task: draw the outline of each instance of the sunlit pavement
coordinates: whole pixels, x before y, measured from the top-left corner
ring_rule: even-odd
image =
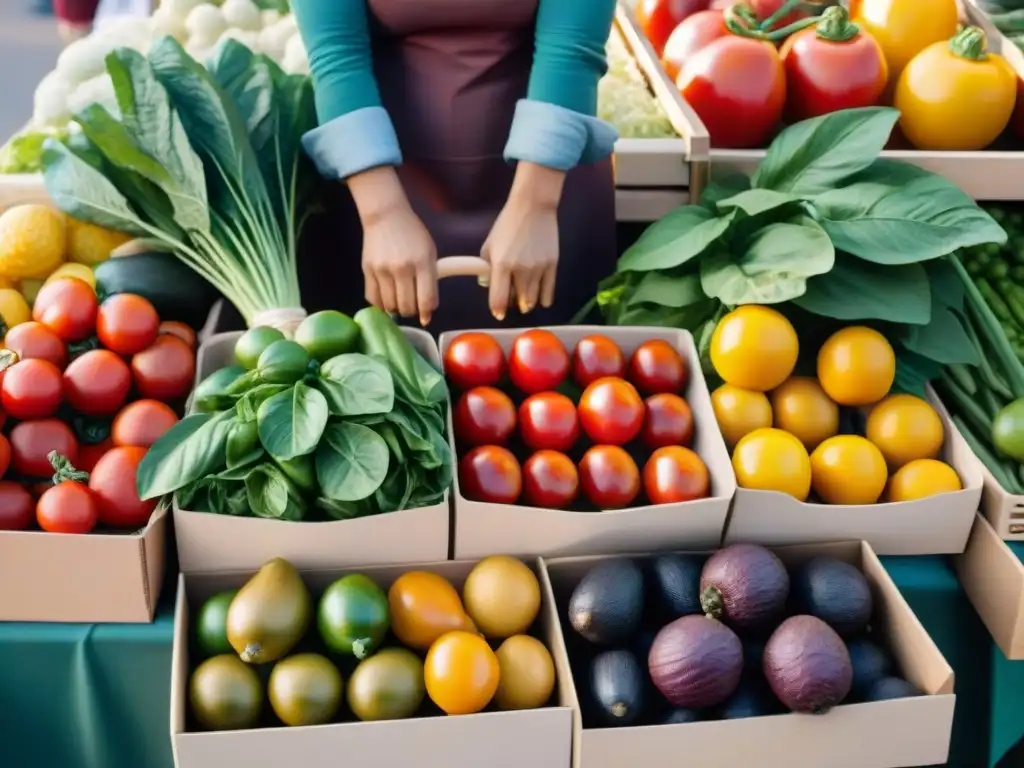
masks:
[[[31,116],[33,92],[40,79],[53,68],[60,46],[55,18],[37,16],[32,13],[33,0],[0,0],[0,144],[22,126]]]

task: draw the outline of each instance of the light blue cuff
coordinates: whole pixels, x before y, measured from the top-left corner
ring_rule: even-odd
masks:
[[[567,171],[581,163],[590,163],[603,159],[612,153],[618,133],[612,125],[604,121],[551,103],[522,99],[517,104],[508,140],[504,152],[505,159],[531,162],[561,171]]]
[[[342,179],[371,168],[388,165],[400,165],[402,159],[397,137],[389,115],[383,107],[376,106],[359,109],[336,118],[306,133],[302,138],[302,146],[313,161],[321,175],[330,179]]]

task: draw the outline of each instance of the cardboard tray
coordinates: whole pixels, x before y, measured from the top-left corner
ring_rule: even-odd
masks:
[[[965,549],[982,491],[981,465],[951,421],[945,408],[929,388],[928,399],[936,408],[943,422],[946,437],[942,458],[956,469],[964,485],[963,490],[916,501],[867,505],[831,505],[800,502],[784,493],[737,489],[724,543],[751,542],[774,546],[819,541],[866,540],[879,555],[958,554]]]
[[[1000,149],[977,151],[953,151],[885,150],[880,154],[884,158],[909,163],[944,177],[977,201],[1024,201],[1024,185],[1019,181],[1024,175],[1024,145],[1020,151],[1009,151]],[[1024,54],[995,29],[981,11],[967,1],[961,4],[970,23],[980,26],[987,33],[990,50],[1003,56],[1020,77],[1024,77]],[[710,156],[715,172],[738,172],[752,174],[766,154],[766,150],[711,149]]]
[[[954,558],[954,564],[964,589],[971,603],[988,629],[994,640],[1008,660],[1024,660],[1024,565],[986,518],[979,513],[976,518],[967,547],[961,556]]]
[[[688,724],[582,729],[578,698],[574,703],[573,768],[622,768],[629,766],[672,768],[684,764],[689,768],[734,768],[771,765],[792,768],[893,768],[905,766],[945,765],[948,755],[955,703],[953,671],[887,574],[870,546],[861,541],[779,548],[775,552],[790,565],[817,555],[831,555],[861,566],[873,588],[876,611],[875,629],[880,629],[905,677],[928,695],[915,698],[840,706],[821,716],[790,714]],[[604,558],[586,557],[542,561],[554,593],[549,597],[563,614],[568,593],[588,569]],[[568,658],[555,662],[573,678]],[[556,647],[565,650],[564,634]]]
[[[445,560],[449,551],[449,495],[446,491],[444,499],[436,505],[351,520],[322,522],[297,522],[245,517],[236,517],[184,510],[174,503],[173,513],[180,567],[184,573],[255,569],[274,557],[284,557],[300,568],[316,568]],[[215,334],[200,346],[197,364],[197,382],[231,362],[235,343],[242,332]],[[440,369],[436,344],[427,332],[418,329],[402,328],[416,349]]]
[[[152,621],[163,583],[168,514],[166,506],[158,505],[145,528],[132,533],[57,534],[40,531],[0,531],[0,621],[82,623],[147,623]]]
[[[715,417],[693,338],[686,330],[650,327],[565,326],[548,328],[565,343],[570,352],[579,340],[590,334],[601,334],[615,341],[628,356],[646,339],[664,339],[673,345],[688,361],[690,376],[685,396],[693,412],[695,427],[693,448],[707,464],[711,477],[711,498],[682,503],[593,512],[542,509],[528,506],[496,504],[472,501],[462,496],[457,476],[454,485],[454,559],[478,558],[493,554],[560,556],[646,550],[676,549],[680,547],[718,547],[736,484],[729,456]],[[523,328],[488,331],[508,353]],[[441,334],[442,357],[458,332]],[[449,419],[449,429],[454,449],[454,432]]]
[[[190,732],[186,722],[187,683],[190,674],[189,645],[190,608],[219,590],[241,586],[253,572],[179,576],[172,654],[170,728],[176,768],[223,768],[243,765],[247,768],[336,768],[340,762],[354,762],[362,768],[395,768],[414,765],[421,768],[567,768],[571,750],[574,697],[566,668],[556,663],[556,690],[551,707],[513,712],[487,712],[470,716],[417,718],[398,721],[345,723],[299,728],[275,727],[245,731]],[[545,600],[535,628],[557,660],[565,656],[554,647],[559,641],[558,620],[551,603]],[[446,562],[415,566],[447,576],[459,590],[474,563]],[[361,569],[385,589],[411,565]],[[346,571],[337,570],[309,570],[302,573],[312,588],[323,588]],[[542,581],[542,595],[550,595],[539,561],[533,567]]]
[[[1024,495],[1008,493],[1003,488],[987,468],[979,461],[983,479],[983,488],[981,500],[981,509],[1001,539],[1013,541],[1024,541]]]

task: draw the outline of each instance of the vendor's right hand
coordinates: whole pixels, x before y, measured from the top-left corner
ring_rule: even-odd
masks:
[[[427,326],[438,305],[438,287],[436,247],[428,230],[412,209],[406,204],[393,207],[384,215],[364,224],[362,262],[365,281],[365,297],[367,302],[388,312],[407,318],[418,317],[421,325]]]

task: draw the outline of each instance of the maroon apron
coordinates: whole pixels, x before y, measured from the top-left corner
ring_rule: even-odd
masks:
[[[439,256],[478,254],[510,191],[515,167],[502,159],[517,101],[526,95],[533,55],[536,0],[368,0],[375,73],[384,105],[393,120],[404,159],[397,171],[412,206],[434,238]],[[558,213],[560,250],[555,306],[522,316],[512,310],[506,326],[564,324],[594,293],[599,280],[614,271],[616,258],[613,176],[609,159],[578,167],[568,173]],[[303,250],[318,263],[304,268],[303,296],[308,310],[330,307],[353,311],[364,305],[361,259],[361,230],[350,198],[344,191],[335,211],[321,225],[331,228],[330,248],[323,241]],[[472,278],[449,278],[440,282],[440,306],[429,328],[434,333],[463,328],[499,326],[488,310],[486,291]]]

